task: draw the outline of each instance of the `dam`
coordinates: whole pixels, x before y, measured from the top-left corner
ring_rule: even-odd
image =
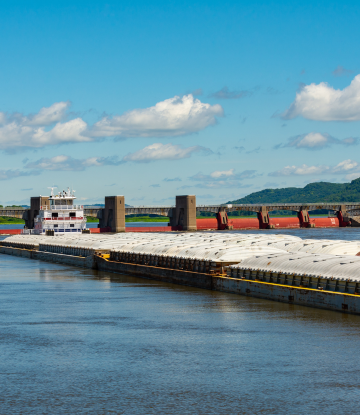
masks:
[[[29,233],[36,232],[41,222],[43,230],[65,231],[63,224],[67,221],[71,221],[66,231],[71,233],[70,227],[82,225],[75,221],[86,220],[86,216],[95,217],[99,220],[98,228],[90,231],[95,233],[120,232],[126,232],[125,219],[126,215],[157,215],[169,219],[168,226],[164,226],[151,230],[156,232],[210,230],[281,229],[311,228],[360,227],[360,203],[303,203],[245,204],[197,205],[195,195],[180,195],[175,197],[175,205],[169,206],[130,206],[126,205],[124,196],[104,196],[104,207],[74,205],[74,195],[64,191],[54,196],[52,187],[51,195],[31,197],[29,209],[14,207],[0,209],[0,216],[19,218],[25,221],[25,228]],[[0,230],[0,234],[20,234],[20,230],[10,229],[6,231]],[[327,212],[328,217],[313,217],[312,212]],[[294,215],[290,217],[280,217],[272,216],[274,212]],[[137,231],[151,231],[145,228]],[[246,214],[236,217],[231,215]],[[205,218],[200,215],[210,215]]]
[[[273,234],[246,234],[227,232],[174,232],[166,233],[68,234],[56,237],[40,235],[17,235],[9,237],[0,242],[0,253],[123,274],[127,274],[160,281],[272,300],[291,304],[295,304],[355,314],[360,314],[360,242],[354,241],[315,239],[303,239],[296,236]]]

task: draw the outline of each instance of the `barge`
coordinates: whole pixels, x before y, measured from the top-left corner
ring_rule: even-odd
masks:
[[[52,237],[41,235],[22,235],[12,236],[0,242],[0,253],[117,273],[134,275],[144,278],[243,295],[355,314],[360,314],[360,244],[355,241],[304,240],[298,237],[285,235],[272,235],[196,232],[197,233],[131,234],[66,234],[62,236]]]

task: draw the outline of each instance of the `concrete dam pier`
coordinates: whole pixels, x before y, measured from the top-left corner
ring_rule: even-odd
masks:
[[[307,240],[294,236],[284,235],[234,234],[228,233],[187,232],[157,234],[151,233],[133,234],[125,233],[92,235],[88,234],[66,235],[55,237],[32,235],[11,236],[0,242],[0,253],[22,257],[131,275],[172,283],[266,299],[288,303],[320,308],[354,314],[360,314],[360,243],[356,241],[328,240]]]

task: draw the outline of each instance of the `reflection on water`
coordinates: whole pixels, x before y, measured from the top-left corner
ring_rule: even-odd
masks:
[[[1,413],[25,413],[48,414],[70,413],[117,414],[306,414],[317,411],[332,414],[357,412],[360,383],[358,352],[360,341],[360,317],[310,308],[162,283],[149,280],[0,255],[0,345],[1,361],[0,378],[1,386],[0,403]]]

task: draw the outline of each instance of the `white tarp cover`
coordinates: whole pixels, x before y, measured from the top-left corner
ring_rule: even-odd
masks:
[[[17,235],[6,238],[5,242],[40,245],[53,245],[93,250],[109,250],[121,252],[158,255],[221,262],[239,262],[233,267],[239,267],[243,269],[259,269],[267,271],[305,274],[327,278],[334,278],[359,280],[360,258],[360,243],[356,241],[303,239],[295,236],[279,234],[250,234],[214,232],[196,232],[192,233],[130,233],[108,234],[72,234],[53,237],[40,235]]]

